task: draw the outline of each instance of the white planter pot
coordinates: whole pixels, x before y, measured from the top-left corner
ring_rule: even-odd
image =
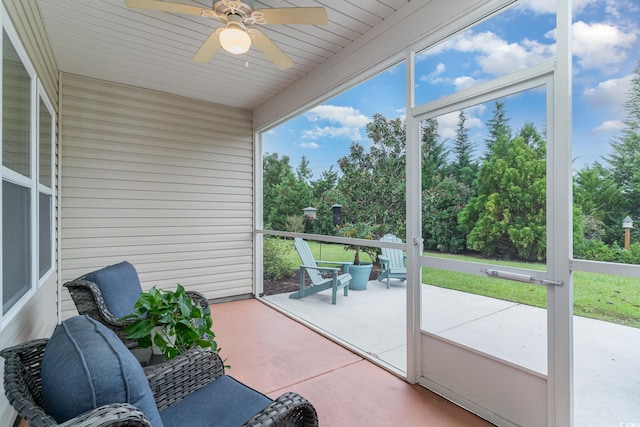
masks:
[[[156,334],[161,334],[165,340],[170,342],[171,344],[175,344],[175,336],[170,336],[166,331],[166,326],[158,326],[153,328],[152,335],[152,353],[155,355],[161,355],[164,353],[154,344],[154,339]]]

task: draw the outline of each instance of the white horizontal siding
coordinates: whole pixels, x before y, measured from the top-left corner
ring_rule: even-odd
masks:
[[[251,115],[248,111],[162,93],[65,74],[62,83],[62,209],[61,218],[63,277],[65,281],[110,264],[127,260],[136,266],[145,290],[154,285],[163,288],[174,288],[178,282],[188,289],[199,291],[211,299],[252,293],[253,287],[253,140]],[[64,317],[74,313],[74,308],[65,290],[63,303]]]

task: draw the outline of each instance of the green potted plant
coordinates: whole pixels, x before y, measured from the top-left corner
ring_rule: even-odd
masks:
[[[346,245],[344,250],[355,250],[353,265],[348,265],[348,271],[352,277],[349,286],[349,290],[365,290],[368,282],[377,252],[375,248],[371,248],[359,245]],[[360,223],[345,223],[337,232],[344,237],[372,240],[376,235],[375,233],[376,227],[370,223],[364,222]],[[367,254],[372,262],[361,263],[360,256],[361,252]]]
[[[219,351],[212,329],[212,320],[209,307],[203,307],[193,301],[182,286],[178,283],[176,291],[159,290],[154,286],[147,292],[142,293],[136,303],[133,313],[122,318],[121,320],[134,320],[123,330],[130,338],[137,339],[140,347],[145,348],[154,346],[166,359],[170,359],[196,346],[203,348],[210,348],[214,351]]]

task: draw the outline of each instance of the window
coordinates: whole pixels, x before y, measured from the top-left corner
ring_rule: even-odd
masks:
[[[0,314],[0,324],[4,325],[23,305],[41,281],[46,279],[53,269],[53,211],[54,199],[53,152],[55,133],[55,117],[52,107],[43,91],[39,90],[39,84],[34,70],[4,9],[2,9],[2,110],[1,168],[2,184],[0,188],[2,232],[2,277],[1,286],[2,310]]]

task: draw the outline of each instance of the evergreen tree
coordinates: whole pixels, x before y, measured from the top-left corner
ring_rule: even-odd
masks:
[[[422,225],[424,244],[425,249],[431,249],[449,253],[455,253],[465,249],[465,235],[458,225],[458,214],[467,204],[474,190],[450,175],[442,178],[437,177],[434,187],[423,190],[422,219]]]
[[[301,161],[296,171],[297,179],[305,182],[310,183],[311,179],[313,175],[312,171],[309,166],[309,162],[304,155],[301,157]]]
[[[272,229],[287,231],[287,217],[292,216],[302,216],[302,210],[312,204],[313,200],[311,186],[305,182],[298,179],[292,173],[286,175],[282,181],[275,186],[271,194],[270,208],[267,214],[267,221],[270,225]]]
[[[458,117],[458,122],[456,132],[456,138],[454,144],[454,149],[455,159],[452,168],[452,173],[457,179],[468,187],[472,187],[478,170],[478,164],[472,160],[474,148],[473,144],[469,140],[468,130],[465,126],[466,118],[464,111],[460,110]]]
[[[485,140],[487,149],[486,157],[489,156],[493,149],[493,145],[499,140],[510,140],[511,138],[512,130],[508,124],[509,120],[506,116],[506,113],[504,107],[504,102],[497,100],[496,99],[492,118],[487,123],[489,137]]]
[[[317,208],[317,218],[315,222],[316,233],[328,235],[332,235],[335,228],[333,222],[333,213],[331,209],[332,205],[337,204],[343,204],[344,200],[336,189],[336,185],[338,180],[338,173],[333,170],[333,165],[331,165],[329,170],[323,171],[319,179],[311,182],[312,191],[314,202],[313,206]]]
[[[463,231],[467,233],[467,246],[485,255],[536,260],[543,260],[546,255],[546,149],[544,141],[532,125],[526,125],[517,137],[510,141],[504,133],[498,135],[479,171],[477,182],[477,193],[459,215],[459,221]]]
[[[274,206],[277,201],[277,197],[276,187],[285,180],[294,177],[289,157],[285,156],[279,157],[278,153],[266,153],[263,157],[263,220],[267,229],[272,227],[269,221],[268,217]]]
[[[423,190],[431,188],[435,185],[435,177],[439,175],[445,175],[448,164],[446,160],[447,152],[444,146],[444,142],[440,141],[440,136],[438,130],[438,123],[436,118],[432,118],[421,122],[421,150],[422,160],[421,164],[422,186]]]
[[[622,190],[617,184],[611,171],[596,161],[592,166],[584,168],[578,172],[574,178],[574,202],[583,214],[583,228],[584,238],[588,240],[602,240],[609,244],[619,239],[621,219],[625,217],[624,196]]]
[[[622,136],[616,141],[611,143],[613,152],[607,160],[611,166],[615,181],[624,193],[624,205],[626,212],[636,218],[640,217],[640,61],[635,70],[625,107],[627,114],[626,120],[624,121],[625,127],[622,132]]]

